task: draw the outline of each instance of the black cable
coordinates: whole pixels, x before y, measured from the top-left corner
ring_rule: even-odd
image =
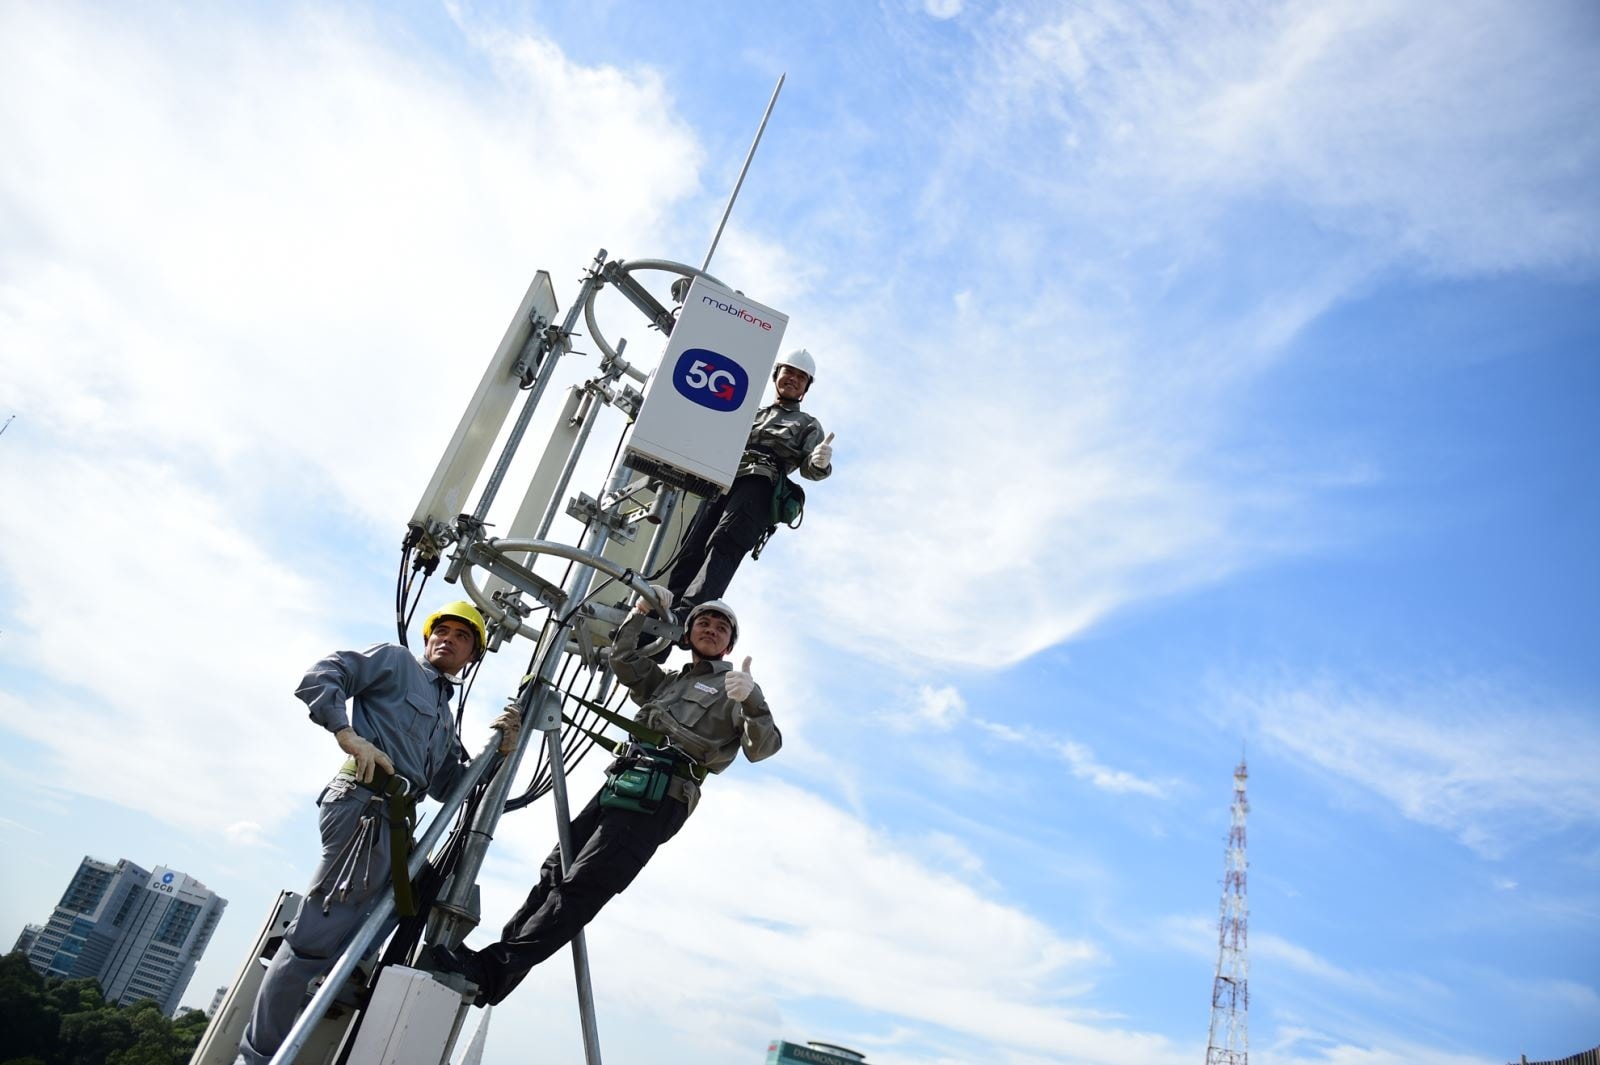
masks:
[[[406,573],[411,553],[410,537],[402,544],[400,561],[395,590],[395,617],[399,644],[404,647],[408,647],[407,634],[407,625],[404,606],[406,595]]]
[[[571,723],[564,723],[561,732],[564,750],[572,743],[568,765],[574,769],[597,744],[593,733],[603,733],[608,724],[589,708],[581,705],[571,716]],[[549,791],[552,785],[548,751],[542,747],[528,784],[521,794],[507,801],[504,809],[508,813],[530,805]],[[642,575],[647,582],[657,580],[675,565],[683,550],[686,530],[685,507],[680,505],[674,512],[675,540],[673,553],[652,574]],[[592,601],[619,579],[610,575],[559,616],[553,609],[545,624],[569,625],[584,605]],[[581,663],[575,656],[562,666],[553,689],[560,694],[564,712],[572,695],[573,672]],[[608,698],[608,709],[619,710],[626,699],[627,689],[619,683]],[[606,474],[608,482],[615,471],[622,452],[623,439],[620,435]],[[592,671],[581,698],[588,699],[604,671]],[[530,656],[526,676],[534,676],[539,665],[536,649]],[[568,559],[560,584],[564,587],[570,578],[575,561]],[[592,527],[592,519],[584,522],[577,542],[583,543]],[[549,653],[566,653],[552,648]]]

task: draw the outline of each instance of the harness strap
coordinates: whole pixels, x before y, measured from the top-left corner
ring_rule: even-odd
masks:
[[[670,744],[670,738],[666,733],[652,729],[635,720],[619,714],[600,703],[570,694],[566,696],[622,729],[632,738],[642,744],[655,748],[670,747],[681,756],[686,771],[680,774],[698,782],[703,782],[709,771],[680,749]],[[621,745],[583,727],[563,713],[562,719],[593,738],[609,751],[616,755]]]
[[[575,695],[568,695],[569,698],[621,728],[633,738],[651,746],[661,746],[667,741],[667,735],[663,732],[652,729],[635,720],[616,713],[600,703],[582,698]]]
[[[690,759],[679,747],[667,748],[675,755],[672,775],[702,784],[709,772],[706,768]],[[569,716],[562,714],[562,720],[587,736],[614,756],[620,756],[625,753],[629,743],[612,739],[585,727]],[[659,749],[663,749],[661,745],[646,745]]]
[[[408,874],[408,863],[413,845],[412,835],[416,824],[416,800],[410,796],[410,782],[402,776],[385,771],[381,766],[373,765],[373,780],[369,784],[356,779],[359,786],[384,798],[390,833],[391,882],[395,898],[397,915],[410,918],[418,913],[415,888]],[[342,767],[342,771],[355,776],[357,763],[352,756]]]

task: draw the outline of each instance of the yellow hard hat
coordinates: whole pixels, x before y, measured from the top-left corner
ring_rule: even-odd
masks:
[[[486,624],[482,615],[474,605],[467,601],[456,601],[439,608],[424,621],[421,632],[424,640],[429,637],[436,622],[444,618],[453,618],[469,624],[477,635],[477,649],[482,650],[487,644]]]

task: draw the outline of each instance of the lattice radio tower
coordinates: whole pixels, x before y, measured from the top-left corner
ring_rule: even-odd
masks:
[[[1225,858],[1225,876],[1220,906],[1219,935],[1219,953],[1212,996],[1212,1008],[1205,1065],[1248,1065],[1248,933],[1246,823],[1249,806],[1246,794],[1247,772],[1246,761],[1242,758],[1234,773],[1234,794],[1231,810],[1231,824]]]

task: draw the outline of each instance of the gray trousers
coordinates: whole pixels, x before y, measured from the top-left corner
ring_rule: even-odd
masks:
[[[328,785],[318,800],[322,850],[321,859],[301,909],[267,968],[239,1049],[246,1065],[265,1065],[282,1044],[307,1000],[308,983],[330,970],[351,938],[390,885],[390,852],[389,829],[381,798],[341,776]]]

